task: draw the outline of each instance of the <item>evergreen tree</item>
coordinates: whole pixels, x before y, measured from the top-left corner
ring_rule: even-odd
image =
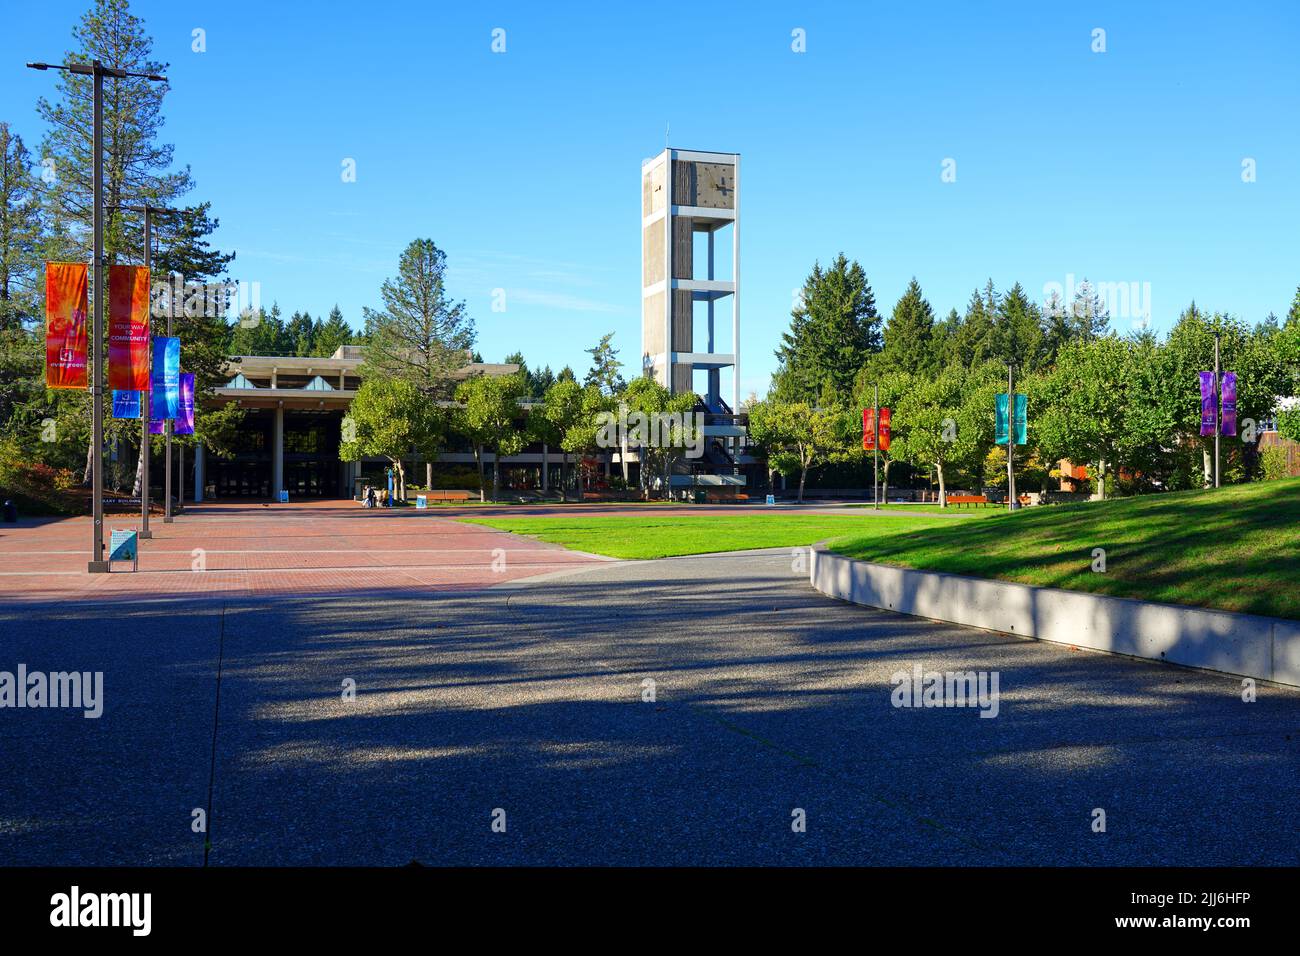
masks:
[[[603,335],[595,348],[585,350],[592,358],[592,364],[583,382],[584,386],[596,385],[604,395],[613,395],[623,390],[626,384],[620,373],[623,365],[618,359],[618,350],[612,347],[613,332]]]
[[[0,330],[20,328],[23,321],[36,321],[36,302],[40,298],[41,268],[40,243],[42,235],[37,186],[31,171],[32,160],[20,136],[11,132],[9,124],[0,122]]]
[[[409,244],[400,257],[397,277],[384,282],[380,292],[385,306],[382,312],[365,308],[366,345],[363,374],[402,378],[413,382],[427,397],[448,398],[454,389],[454,373],[464,366],[475,340],[475,326],[463,303],[450,300],[445,289],[446,256],[430,239],[416,239]]]
[[[995,316],[992,339],[993,347],[992,357],[1004,363],[1013,363],[1022,376],[1040,367],[1043,353],[1043,335],[1040,312],[1037,306],[1029,300],[1020,284],[1016,283],[1002,298]]]
[[[1106,335],[1109,331],[1109,313],[1108,308],[1091,282],[1086,277],[1077,288],[1071,311],[1075,333],[1079,337],[1087,341]]]
[[[892,372],[918,373],[934,368],[935,360],[932,345],[934,334],[934,315],[930,304],[924,299],[918,281],[913,277],[904,293],[895,306],[883,333],[882,359],[885,369]]]
[[[142,246],[141,223],[119,206],[149,204],[168,207],[192,187],[188,168],[173,170],[173,146],[158,142],[163,127],[162,104],[169,86],[140,77],[104,78],[104,204],[108,208],[104,233],[105,254],[109,265]],[[93,78],[59,71],[57,83],[58,101],[39,98],[36,110],[48,128],[41,150],[42,159],[52,161],[53,176],[44,195],[51,214],[63,228],[64,247],[58,257],[73,260],[89,260],[92,246],[93,182]],[[127,0],[97,0],[73,30],[73,47],[64,60],[83,64],[99,59],[105,66],[135,72],[165,74],[168,64],[152,59],[152,40],[145,32],[143,21],[131,13]]]
[[[816,262],[803,288],[800,304],[792,311],[791,325],[776,353],[780,364],[775,377],[776,392],[786,400],[817,402],[823,395],[848,397],[860,368],[881,348],[880,318],[876,310],[874,295],[863,269],[856,261],[850,263],[841,252],[826,271]]]
[[[351,344],[353,340],[352,330],[344,320],[339,307],[336,303],[331,310],[327,319],[319,325],[315,332],[315,354],[324,357],[330,357],[342,346]]]

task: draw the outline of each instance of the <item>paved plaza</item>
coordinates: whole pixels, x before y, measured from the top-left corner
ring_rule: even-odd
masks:
[[[1174,864],[1300,864],[1293,814],[1300,803],[1300,692],[1261,685],[1257,702],[1243,704],[1239,679],[1080,651],[833,602],[813,590],[788,550],[632,562],[598,559],[454,520],[450,512],[368,513],[348,505],[224,505],[194,509],[144,544],[140,573],[90,577],[79,572],[88,526],[83,519],[1,529],[0,669],[103,672],[103,716],[58,709],[0,711],[0,860],[8,864],[204,864],[206,835],[193,831],[195,809],[208,817],[208,865],[261,864]],[[891,706],[891,675],[919,664],[927,669],[998,672],[1002,699],[996,720],[968,708],[902,709]],[[208,572],[189,571],[193,549],[206,550]],[[1106,832],[1094,832],[1095,809],[1106,811]]]

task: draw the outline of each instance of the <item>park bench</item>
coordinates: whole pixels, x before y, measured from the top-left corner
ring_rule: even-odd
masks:
[[[470,496],[468,492],[462,491],[432,490],[424,493],[428,501],[461,502],[465,502],[469,500]]]
[[[983,495],[949,495],[946,502],[951,505],[980,505],[989,504],[987,496]]]

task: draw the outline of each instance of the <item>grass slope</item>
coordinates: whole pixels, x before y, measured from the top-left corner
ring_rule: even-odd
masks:
[[[1157,601],[1300,619],[1300,478],[1208,490],[1145,496],[1100,502],[1030,508],[1014,514],[998,513],[985,520],[922,527],[884,535],[852,535],[833,540],[829,546],[842,554],[875,562]],[[1105,549],[1106,572],[1092,572],[1093,548]]]
[[[462,520],[520,534],[583,551],[619,558],[648,559],[682,555],[764,548],[806,546],[827,538],[853,533],[865,539],[878,534],[897,534],[916,529],[957,522],[945,517],[864,516],[857,512],[841,515],[795,515],[761,512],[735,515],[700,515],[664,514],[518,518],[470,518]]]

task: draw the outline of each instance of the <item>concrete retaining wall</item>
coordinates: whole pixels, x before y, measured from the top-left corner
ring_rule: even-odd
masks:
[[[830,552],[820,545],[813,549],[810,571],[811,584],[819,591],[842,600],[927,618],[1049,641],[1300,686],[1300,621],[1162,604],[934,572],[919,571],[852,560]]]

